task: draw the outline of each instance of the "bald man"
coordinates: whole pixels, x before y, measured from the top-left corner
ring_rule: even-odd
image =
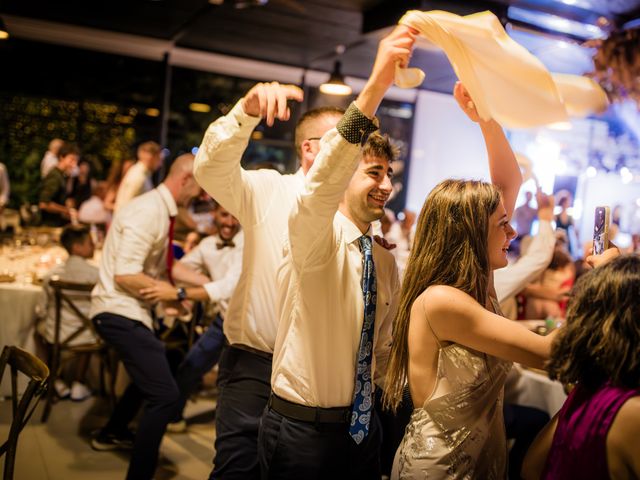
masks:
[[[159,447],[167,425],[174,415],[179,399],[179,392],[166,359],[164,345],[154,334],[150,312],[151,305],[139,294],[140,290],[154,285],[157,278],[171,278],[170,231],[179,206],[188,206],[189,202],[199,194],[200,188],[193,177],[193,155],[185,154],[175,160],[165,181],[155,189],[134,199],[119,211],[108,232],[100,262],[99,280],[92,293],[91,317],[99,336],[117,351],[132,381],[114,410],[109,422],[92,440],[91,445],[96,450],[133,449],[126,479],[146,480],[153,477],[157,463]],[[134,438],[127,426],[138,412],[143,400],[147,401]]]

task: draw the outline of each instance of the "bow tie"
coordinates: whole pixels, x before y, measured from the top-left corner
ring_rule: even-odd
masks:
[[[234,248],[235,247],[235,243],[231,240],[223,240],[220,242],[216,243],[217,248],[218,250],[223,248],[226,247]]]

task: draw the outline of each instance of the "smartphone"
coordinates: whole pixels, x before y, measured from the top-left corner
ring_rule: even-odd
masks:
[[[596,255],[602,254],[609,246],[609,234],[610,212],[610,208],[607,206],[597,206],[595,212],[593,242],[593,254]]]

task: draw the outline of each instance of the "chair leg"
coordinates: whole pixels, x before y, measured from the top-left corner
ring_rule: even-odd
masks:
[[[55,379],[55,375],[51,375],[52,381],[48,384],[45,402],[43,412],[41,419],[41,423],[46,423],[50,414],[53,400],[53,396],[55,391],[54,383]]]
[[[42,417],[41,419],[42,423],[46,423],[50,414],[54,397],[56,393],[55,386],[56,379],[58,378],[59,362],[59,352],[54,349],[54,350],[51,356],[50,367],[50,374],[48,383],[47,387],[46,398],[44,407]]]
[[[8,479],[10,480],[14,478],[15,460],[17,444],[17,437],[9,447],[6,453],[5,459],[4,472],[3,479]]]

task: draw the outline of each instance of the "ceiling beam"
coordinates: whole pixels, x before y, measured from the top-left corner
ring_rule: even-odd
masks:
[[[200,50],[176,47],[172,41],[115,32],[4,14],[3,18],[12,36],[28,40],[86,49],[162,62],[166,53],[170,65],[180,67],[263,81],[270,80],[287,83],[300,84],[304,76],[306,86],[317,87],[327,79],[328,73],[315,70],[306,70],[302,68],[208,52]],[[417,94],[416,89],[402,89],[392,86],[385,98],[399,101],[414,102]],[[346,80],[357,94],[363,87],[366,79],[347,76]]]

